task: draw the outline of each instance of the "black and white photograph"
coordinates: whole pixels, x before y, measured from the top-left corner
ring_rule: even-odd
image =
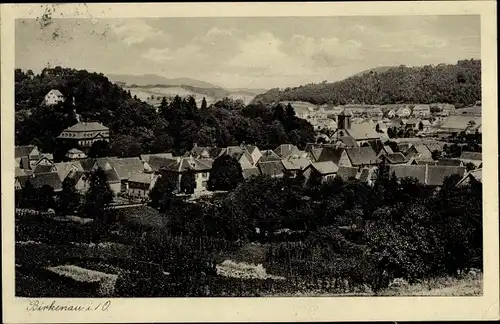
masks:
[[[56,5],[33,5],[42,13],[35,17],[14,19],[13,80],[14,181],[15,297],[37,300],[30,307],[42,309],[58,298],[93,298],[244,297],[480,297],[484,295],[483,170],[483,111],[498,109],[483,98],[482,70],[481,15],[473,14],[284,16],[158,17],[65,17]]]

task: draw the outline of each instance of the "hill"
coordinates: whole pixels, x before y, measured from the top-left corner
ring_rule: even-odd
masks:
[[[454,105],[458,108],[472,105],[481,99],[481,60],[463,60],[454,65],[448,64],[430,65],[419,67],[408,67],[404,66],[392,67],[383,72],[363,73],[353,76],[341,81],[330,83],[310,84],[292,88],[280,89],[276,88],[255,97],[254,102],[268,103],[284,101],[301,101],[308,102],[318,105],[324,104],[343,105],[350,103],[361,104],[376,104],[381,105],[399,103],[449,103]]]
[[[224,147],[243,143],[251,143],[263,148],[274,148],[281,144],[291,143],[303,148],[307,143],[314,140],[314,129],[308,122],[286,112],[285,107],[281,105],[246,105],[242,101],[229,98],[219,100],[201,110],[201,100],[206,96],[204,92],[200,97],[191,96],[208,89],[185,86],[171,87],[135,87],[147,97],[152,92],[157,93],[155,100],[160,101],[156,108],[130,91],[112,82],[102,74],[80,70],[57,67],[52,69],[45,69],[39,74],[26,73],[19,69],[15,69],[15,145],[37,144],[44,153],[53,153],[56,162],[61,161],[68,150],[72,148],[56,140],[58,136],[64,129],[77,123],[77,115],[84,121],[93,121],[101,123],[110,128],[110,141],[107,156],[139,156],[140,154],[170,152],[180,156],[195,145]],[[43,104],[44,97],[51,89],[58,89],[65,97],[74,99],[50,106]],[[162,102],[168,94],[174,98]],[[228,94],[223,88],[220,94]],[[188,97],[182,98],[179,93]]]
[[[381,66],[367,70],[362,71],[355,74],[352,76],[362,76],[371,72],[376,73],[382,73],[386,72],[392,68],[394,68],[394,66]]]
[[[107,76],[109,80],[115,83],[120,83],[129,86],[135,85],[140,86],[153,86],[157,85],[174,86],[179,86],[184,85],[197,87],[204,88],[220,88],[219,86],[206,82],[189,78],[168,78],[161,76],[153,74],[136,75],[126,74],[121,75],[115,74],[108,74]]]

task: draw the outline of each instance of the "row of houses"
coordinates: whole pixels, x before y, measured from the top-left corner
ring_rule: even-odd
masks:
[[[63,181],[68,178],[74,179],[77,190],[82,193],[87,192],[89,174],[98,167],[105,171],[111,190],[117,195],[127,195],[133,197],[146,198],[160,176],[168,176],[177,179],[177,186],[180,190],[181,176],[190,170],[195,172],[195,194],[201,194],[207,191],[207,184],[214,160],[225,154],[231,156],[241,164],[244,178],[259,175],[266,175],[276,178],[281,178],[287,174],[293,177],[302,174],[307,181],[313,173],[320,175],[324,181],[338,176],[345,179],[353,178],[372,183],[379,162],[384,161],[392,167],[398,176],[421,172],[412,170],[424,170],[432,177],[422,176],[417,177],[423,184],[441,185],[443,177],[435,180],[434,172],[455,173],[463,176],[465,172],[465,165],[470,162],[478,168],[482,166],[481,153],[463,152],[459,159],[433,160],[432,152],[443,148],[437,143],[398,143],[398,152],[394,152],[390,147],[375,143],[360,145],[352,136],[342,136],[334,144],[308,144],[303,151],[291,144],[283,144],[272,150],[260,150],[256,145],[247,145],[231,146],[223,148],[194,146],[191,151],[182,156],[174,157],[171,153],[149,154],[127,158],[109,157],[92,159],[88,158],[68,162],[54,163],[50,155],[40,153],[36,146],[22,146],[16,147],[15,189],[22,189],[28,178],[35,187],[50,185],[56,193],[61,190]]]

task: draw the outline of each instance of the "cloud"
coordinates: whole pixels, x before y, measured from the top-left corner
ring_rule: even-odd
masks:
[[[132,45],[141,43],[147,40],[154,40],[160,39],[163,41],[170,40],[170,35],[162,30],[154,27],[150,25],[144,21],[137,20],[135,21],[128,21],[116,24],[111,24],[110,27],[117,37],[118,37],[127,45]]]
[[[189,44],[174,50],[168,47],[157,49],[159,48],[151,48],[149,49],[141,55],[144,58],[155,62],[176,61],[183,61],[190,60],[192,64],[196,64],[196,60],[203,58],[205,55],[202,51],[201,47],[193,44]]]

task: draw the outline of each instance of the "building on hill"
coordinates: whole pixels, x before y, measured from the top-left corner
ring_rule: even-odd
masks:
[[[194,193],[198,194],[207,190],[208,181],[213,162],[213,159],[196,159],[192,157],[178,157],[173,159],[168,163],[160,168],[160,172],[162,176],[170,177],[176,181],[178,191],[181,191],[181,180],[183,175],[190,171],[195,172],[195,186]]]
[[[65,101],[65,97],[64,96],[60,91],[56,89],[52,89],[45,95],[44,100],[44,104],[48,106],[55,105],[59,103],[61,103]]]
[[[97,122],[80,122],[64,130],[58,137],[59,140],[63,140],[83,149],[91,147],[94,142],[99,141],[105,141],[109,142],[109,128]]]

